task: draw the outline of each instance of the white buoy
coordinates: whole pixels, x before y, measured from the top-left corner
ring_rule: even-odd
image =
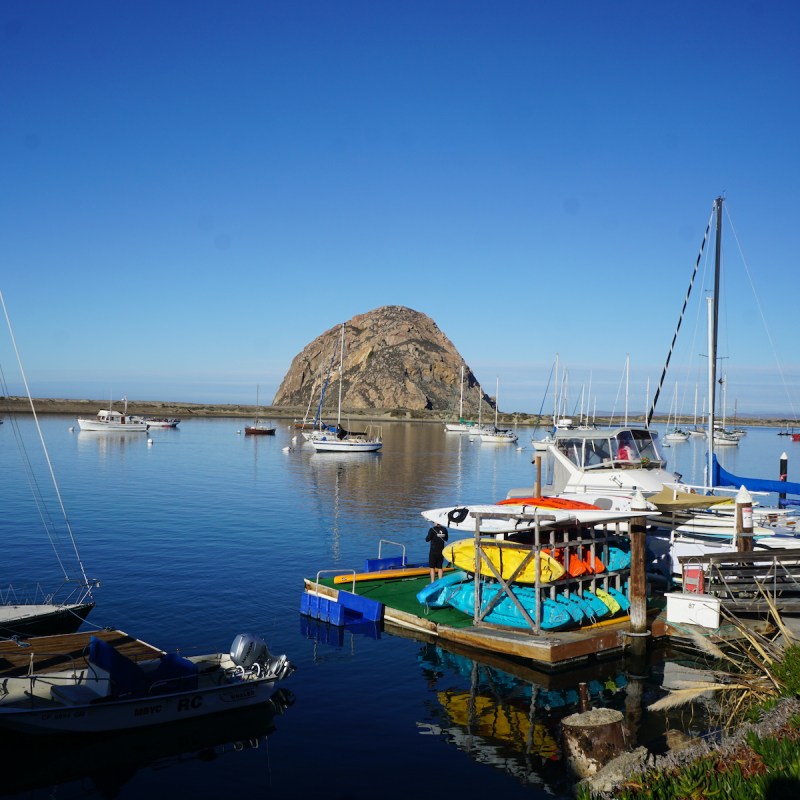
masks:
[[[74,426],[70,426],[68,430],[70,431],[68,432],[74,432]]]
[[[241,434],[241,430],[237,430],[236,433],[236,435],[240,435]]]
[[[282,448],[283,452],[293,452],[294,448],[289,446],[286,446]]]
[[[147,442],[148,446],[152,446],[153,444],[153,440],[148,438]]]

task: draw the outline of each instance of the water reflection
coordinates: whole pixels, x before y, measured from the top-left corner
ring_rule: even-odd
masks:
[[[90,431],[75,431],[79,451],[96,452],[103,457],[119,454],[134,448],[143,448],[147,446],[149,436],[143,432],[107,431],[94,432]]]
[[[284,714],[295,700],[291,692],[281,687],[266,703],[237,711],[215,715],[203,719],[164,725],[141,731],[66,737],[36,737],[35,741],[23,735],[4,732],[0,741],[9,769],[5,770],[3,780],[3,795],[44,789],[42,796],[51,797],[69,789],[69,784],[78,784],[81,796],[116,797],[121,788],[143,773],[157,773],[156,793],[152,796],[160,796],[157,787],[179,779],[174,773],[183,768],[210,771],[221,756],[266,748],[266,738],[276,732],[275,717]],[[33,751],[36,755],[36,769],[15,769],[14,765],[30,765]]]
[[[668,685],[705,665],[689,654],[674,650],[626,651],[624,657],[607,662],[589,662],[565,672],[553,673],[533,669],[523,663],[499,657],[457,652],[459,647],[448,642],[448,649],[432,642],[421,645],[416,658],[432,699],[426,702],[427,718],[417,723],[419,734],[438,736],[469,754],[472,759],[505,771],[526,784],[544,784],[554,793],[566,792],[570,779],[562,762],[560,720],[566,716],[588,708],[610,707],[623,712],[631,749],[641,746],[660,754],[695,737],[710,735],[709,711],[700,704],[653,714],[646,707],[664,694]]]

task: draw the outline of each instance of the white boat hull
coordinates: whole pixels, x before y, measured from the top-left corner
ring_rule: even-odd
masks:
[[[307,439],[317,452],[374,452],[380,450],[382,446],[382,442],[378,440],[339,440],[335,436],[328,438],[312,438]]]
[[[94,733],[141,728],[148,726],[193,719],[269,701],[276,679],[261,679],[226,686],[146,698],[106,701],[101,703],[31,709],[7,709],[0,706],[0,727],[31,733]]]
[[[81,431],[105,432],[110,431],[129,432],[146,432],[148,428],[147,424],[143,422],[128,422],[124,423],[118,422],[100,422],[96,420],[78,418],[79,427]]]
[[[459,506],[426,510],[420,513],[427,520],[455,530],[475,532],[477,519],[472,514],[487,515],[481,521],[481,532],[489,534],[519,530],[528,530],[535,527],[536,519],[520,520],[516,518],[522,515],[532,515],[539,518],[539,527],[544,528],[573,525],[599,525],[644,516],[650,512],[611,511],[599,509],[573,509],[567,510],[542,506],[485,504],[481,505]],[[451,512],[464,508],[468,512],[461,521],[456,522],[451,517]],[[503,518],[498,518],[492,515],[503,515]]]

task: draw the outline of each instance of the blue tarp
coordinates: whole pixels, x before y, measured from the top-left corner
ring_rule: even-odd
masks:
[[[743,486],[750,491],[771,492],[790,495],[800,495],[800,483],[784,481],[753,478],[745,478],[735,476],[723,469],[714,454],[713,459],[713,476],[712,485],[721,486],[732,486],[739,487]]]

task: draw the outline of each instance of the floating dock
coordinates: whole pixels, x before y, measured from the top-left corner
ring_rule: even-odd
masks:
[[[333,578],[304,579],[305,592],[338,602],[340,591],[371,599],[383,605],[382,623],[398,633],[408,632],[413,637],[423,635],[426,640],[452,643],[471,650],[530,660],[547,669],[553,669],[600,656],[605,657],[619,654],[631,641],[630,616],[620,616],[577,629],[551,632],[536,632],[481,623],[475,625],[470,617],[452,608],[431,608],[418,603],[416,593],[429,583],[429,576],[350,583],[334,585]],[[667,634],[662,602],[648,613],[648,633],[654,639],[662,638]]]

